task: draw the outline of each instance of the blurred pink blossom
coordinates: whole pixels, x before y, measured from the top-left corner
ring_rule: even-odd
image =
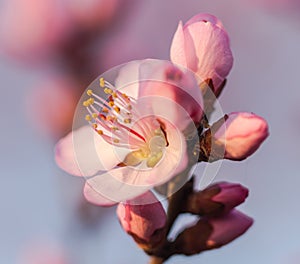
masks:
[[[24,252],[20,258],[20,263],[25,264],[70,264],[61,248],[58,248],[58,247],[48,243],[42,242],[37,243],[39,244],[32,244],[28,246],[28,244]]]
[[[245,159],[256,151],[264,140],[266,139],[269,133],[268,130],[268,125],[266,121],[262,118],[252,113],[240,112],[235,112],[229,114],[224,124],[215,132],[213,136],[217,143],[221,145],[225,146],[225,158],[232,160],[241,160]]]
[[[164,228],[166,224],[167,218],[166,213],[160,202],[159,202],[151,192],[147,192],[142,195],[132,200],[127,203],[119,203],[117,210],[117,214],[121,225],[126,232],[134,237],[138,238],[137,241],[139,244],[144,243],[151,243],[152,246],[160,242],[164,236],[165,232]],[[148,200],[156,201],[150,204],[146,204]]]
[[[76,27],[78,26],[84,29],[88,29],[102,27],[108,24],[112,19],[116,13],[122,1],[123,0],[67,0],[63,0],[66,4],[66,11],[70,17],[72,24]]]
[[[74,111],[77,104],[77,97],[76,84],[72,80],[65,77],[55,77],[47,77],[32,89],[28,96],[27,103],[27,113],[29,118],[35,127],[41,132],[46,135],[49,135],[53,137],[59,137],[71,128],[73,119]]]
[[[171,44],[170,54],[172,62],[182,65],[192,70],[204,81],[211,78],[214,86],[214,92],[216,93],[221,84],[227,76],[233,65],[233,59],[228,35],[221,22],[214,16],[207,14],[198,14],[192,18],[184,25],[180,22],[173,38],[172,45]]]
[[[63,3],[59,0],[12,0],[4,2],[0,12],[0,47],[2,51],[11,55],[17,58],[24,59],[30,61],[37,61],[50,55],[54,49],[58,47],[65,39],[70,25],[68,17],[64,12]]]
[[[116,88],[102,78],[100,80],[100,85],[110,97],[108,103],[102,99],[91,90],[86,91],[90,98],[83,103],[90,114],[86,116],[92,127],[86,126],[74,131],[58,142],[55,153],[57,164],[67,172],[80,176],[95,176],[88,179],[85,185],[84,193],[87,200],[99,205],[110,205],[114,203],[134,198],[155,186],[165,183],[187,166],[187,154],[185,138],[182,132],[190,124],[202,118],[202,96],[192,73],[179,69],[169,62],[153,60],[144,60],[130,63],[121,70],[117,82],[120,85]],[[91,155],[92,149],[96,150],[96,155]],[[96,110],[95,105],[100,106],[100,111]],[[178,87],[185,87],[185,92]],[[140,82],[136,80],[148,80]]]

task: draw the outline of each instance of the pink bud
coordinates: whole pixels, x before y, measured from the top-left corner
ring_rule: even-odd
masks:
[[[172,62],[182,65],[192,70],[204,81],[208,79],[212,79],[215,94],[218,90],[218,89],[228,74],[232,67],[233,63],[233,59],[228,36],[221,22],[214,16],[207,14],[199,14],[191,18],[184,26],[180,21],[172,42],[170,53]]]
[[[219,193],[212,197],[211,201],[222,203],[224,206],[223,212],[226,213],[233,209],[235,207],[244,202],[248,195],[248,189],[239,184],[227,183],[228,182],[224,182],[216,184],[220,189]]]
[[[209,248],[216,248],[229,243],[230,242],[240,236],[247,231],[252,224],[253,223],[253,219],[238,211],[234,210],[228,214],[222,217],[216,218],[212,218],[208,220],[213,229],[211,234],[206,243]]]
[[[151,192],[147,192],[142,195],[136,198],[125,203],[120,203],[117,208],[117,214],[120,222],[124,230],[129,234],[133,236],[136,241],[141,247],[145,247],[145,245],[154,245],[160,242],[164,236],[165,232],[164,228],[167,220],[166,214],[161,204],[155,197]],[[155,200],[155,202],[150,204],[145,204],[145,202],[150,200]]]
[[[215,132],[213,136],[217,143],[225,147],[225,158],[232,160],[242,160],[246,158],[252,154],[258,149],[261,144],[267,137],[269,135],[267,122],[262,118],[252,113],[240,112],[236,112],[234,113],[230,113],[224,124]],[[212,131],[214,128],[212,126]]]
[[[231,210],[235,207],[244,202],[248,195],[248,189],[239,184],[230,183],[226,182],[220,182],[212,185],[201,191],[190,194],[187,203],[186,211],[190,213],[197,214],[203,216],[216,216],[228,213]]]

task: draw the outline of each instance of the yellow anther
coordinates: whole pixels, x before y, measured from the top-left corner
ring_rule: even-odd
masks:
[[[128,96],[124,93],[122,93],[123,98],[128,99]]]
[[[131,123],[131,119],[127,118],[128,119],[124,119],[124,123],[129,124]]]
[[[114,98],[117,98],[117,93],[115,92],[113,92],[112,95]]]
[[[105,86],[105,81],[103,77],[102,78],[101,77],[99,81],[100,87],[104,88]]]
[[[108,103],[110,107],[114,106],[114,101],[111,101]]]
[[[118,130],[118,128],[114,126],[110,128],[114,131]]]
[[[92,123],[92,126],[95,130],[98,126],[95,122],[93,125]]]
[[[95,104],[94,103],[94,98],[89,98],[88,101],[89,105]]]
[[[90,105],[88,100],[83,102],[83,106],[88,107]]]
[[[93,92],[90,88],[89,90],[86,91],[88,92],[86,92],[88,96],[92,96]]]
[[[113,93],[112,89],[108,88],[104,88],[104,93],[108,94],[112,94]]]
[[[103,106],[102,112],[107,113],[109,112],[108,108],[104,107]]]
[[[107,116],[106,120],[107,118],[107,121],[115,121],[117,118],[114,116]]]
[[[97,132],[99,135],[103,135],[103,131],[101,130],[97,130]]]
[[[86,115],[85,118],[86,121],[91,121],[92,119],[90,115]]]
[[[115,105],[114,110],[118,113],[120,113],[120,108],[116,106]]]
[[[98,118],[98,114],[97,113],[93,113],[92,116],[94,119]]]
[[[115,143],[119,143],[120,142],[119,139],[114,139],[113,142]]]

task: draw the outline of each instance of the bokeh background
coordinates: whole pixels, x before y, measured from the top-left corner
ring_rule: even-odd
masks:
[[[241,111],[251,111],[264,117],[270,124],[270,137],[253,156],[242,162],[223,162],[215,181],[224,180],[242,183],[250,189],[250,196],[240,209],[254,218],[256,222],[246,234],[222,248],[191,257],[175,256],[167,262],[171,264],[190,263],[245,263],[300,264],[299,156],[300,102],[299,78],[300,74],[300,2],[296,0],[230,0],[224,1],[184,0],[119,0],[98,0],[103,3],[99,9],[84,7],[84,3],[94,2],[73,0],[73,7],[66,12],[63,6],[56,9],[51,5],[60,1],[12,0],[0,0],[0,70],[1,86],[0,109],[1,131],[0,146],[1,182],[0,201],[0,263],[11,264],[112,264],[147,263],[148,258],[121,229],[113,209],[99,208],[84,202],[81,191],[83,180],[66,174],[59,170],[54,162],[53,147],[58,138],[70,130],[73,110],[81,91],[98,75],[111,67],[130,60],[148,58],[168,59],[171,41],[179,20],[186,21],[195,14],[202,12],[214,14],[222,20],[229,34],[235,61],[220,101],[224,112]],[[38,37],[44,38],[41,43],[34,43]],[[200,164],[196,170],[203,170]],[[47,29],[43,36],[43,26]]]

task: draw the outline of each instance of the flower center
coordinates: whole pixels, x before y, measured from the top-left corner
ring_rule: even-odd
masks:
[[[137,100],[121,92],[102,78],[100,78],[100,86],[108,97],[106,100],[96,94],[91,90],[87,90],[87,95],[90,96],[82,105],[86,107],[88,114],[85,118],[96,132],[107,142],[118,147],[126,148],[130,151],[122,162],[117,166],[138,166],[141,168],[152,168],[156,166],[163,157],[167,143],[165,132],[162,127],[160,122],[152,114],[145,117],[142,116],[138,108]]]

